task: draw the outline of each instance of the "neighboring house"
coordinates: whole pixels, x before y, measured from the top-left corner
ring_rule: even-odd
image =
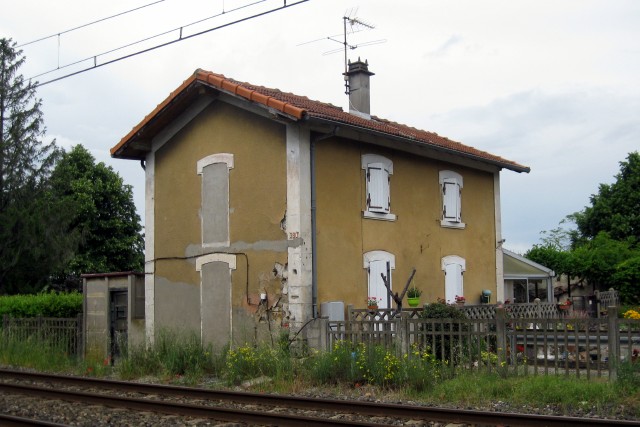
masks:
[[[414,284],[423,291],[423,303],[464,294],[470,303],[479,302],[482,289],[489,289],[501,300],[503,291],[500,213],[500,169],[527,173],[530,168],[431,133],[369,115],[369,71],[366,62],[349,63],[350,113],[336,106],[198,70],[111,149],[112,157],[141,161],[146,173],[146,311],[146,332],[150,340],[160,328],[183,328],[200,332],[204,340],[219,345],[244,342],[281,328],[311,328],[322,302],[338,301],[364,308],[367,295],[380,298],[382,307],[391,306],[381,275],[389,276],[393,291],[401,292],[414,267]]]
[[[554,271],[544,266],[503,248],[504,286],[504,301],[508,300],[515,303],[531,303],[538,299],[542,302],[556,302],[554,296],[554,282],[556,275]]]

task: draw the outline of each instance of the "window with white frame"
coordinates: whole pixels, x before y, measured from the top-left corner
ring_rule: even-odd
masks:
[[[463,186],[463,179],[461,175],[452,171],[445,170],[439,172],[439,180],[442,197],[442,215],[441,224],[443,227],[464,228],[465,224],[462,222],[461,211],[461,194]]]
[[[449,303],[455,303],[455,296],[464,296],[463,275],[466,269],[466,263],[464,259],[455,255],[442,257],[442,267],[445,277],[444,283],[445,289],[445,300]]]
[[[230,241],[229,218],[229,172],[234,166],[234,155],[229,153],[216,153],[208,156],[198,161],[196,167],[197,174],[201,176],[201,235],[203,247],[215,247],[228,246]]]
[[[382,276],[383,274],[387,280],[392,290],[392,272],[395,268],[395,256],[389,252],[383,251],[371,251],[364,254],[364,267],[368,273],[368,297],[374,297],[377,299],[379,308],[389,308],[391,305],[391,298],[384,283]]]
[[[393,173],[393,162],[383,156],[372,154],[366,154],[362,156],[361,163],[362,169],[365,170],[366,190],[366,209],[363,214],[367,218],[371,218],[387,220],[395,220],[396,216],[391,213],[390,186],[390,177]]]

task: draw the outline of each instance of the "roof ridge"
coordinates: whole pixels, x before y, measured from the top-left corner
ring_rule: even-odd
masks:
[[[285,96],[289,96],[305,101],[316,104],[321,104],[326,107],[331,108],[344,112],[344,110],[340,107],[324,101],[315,100],[303,95],[299,95],[292,92],[284,91],[278,88],[273,88],[241,81],[231,78],[225,78],[230,81],[248,88],[252,88],[255,90],[267,92],[274,92],[280,95]]]

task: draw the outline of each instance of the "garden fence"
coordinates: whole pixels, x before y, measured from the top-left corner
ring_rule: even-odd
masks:
[[[417,348],[423,350],[428,349],[437,358],[453,366],[470,369],[497,371],[506,374],[561,374],[587,378],[598,377],[616,378],[618,364],[623,361],[635,361],[640,351],[640,320],[617,318],[617,310],[610,308],[606,317],[594,318],[580,312],[561,313],[553,304],[545,305],[514,304],[503,307],[495,306],[462,307],[469,318],[460,320],[446,319],[424,319],[420,317],[421,309],[409,309],[397,312],[392,309],[374,310],[349,308],[347,321],[331,321],[322,318],[322,323],[325,350],[330,351],[338,341],[379,345],[393,349],[400,354],[409,354]]]
[[[14,318],[4,315],[3,317],[1,334],[5,342],[16,341],[25,341],[29,340],[48,345],[55,348],[59,348],[71,355],[82,355],[82,313],[74,318],[47,318],[43,317],[23,318]]]

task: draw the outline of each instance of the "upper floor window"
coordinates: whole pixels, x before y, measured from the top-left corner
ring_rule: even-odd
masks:
[[[396,216],[391,213],[390,184],[390,176],[393,175],[393,162],[385,157],[373,154],[364,154],[361,161],[362,167],[365,171],[366,187],[366,209],[363,217],[387,220],[395,220]]]
[[[229,216],[229,170],[234,168],[234,155],[229,153],[216,153],[201,159],[197,163],[197,172],[201,177],[201,230],[202,246],[207,247],[215,247],[228,246],[230,241]]]
[[[461,211],[461,193],[463,186],[463,179],[461,175],[452,171],[445,170],[439,172],[439,180],[442,196],[442,214],[441,225],[444,227],[465,228],[465,224],[462,222]]]

